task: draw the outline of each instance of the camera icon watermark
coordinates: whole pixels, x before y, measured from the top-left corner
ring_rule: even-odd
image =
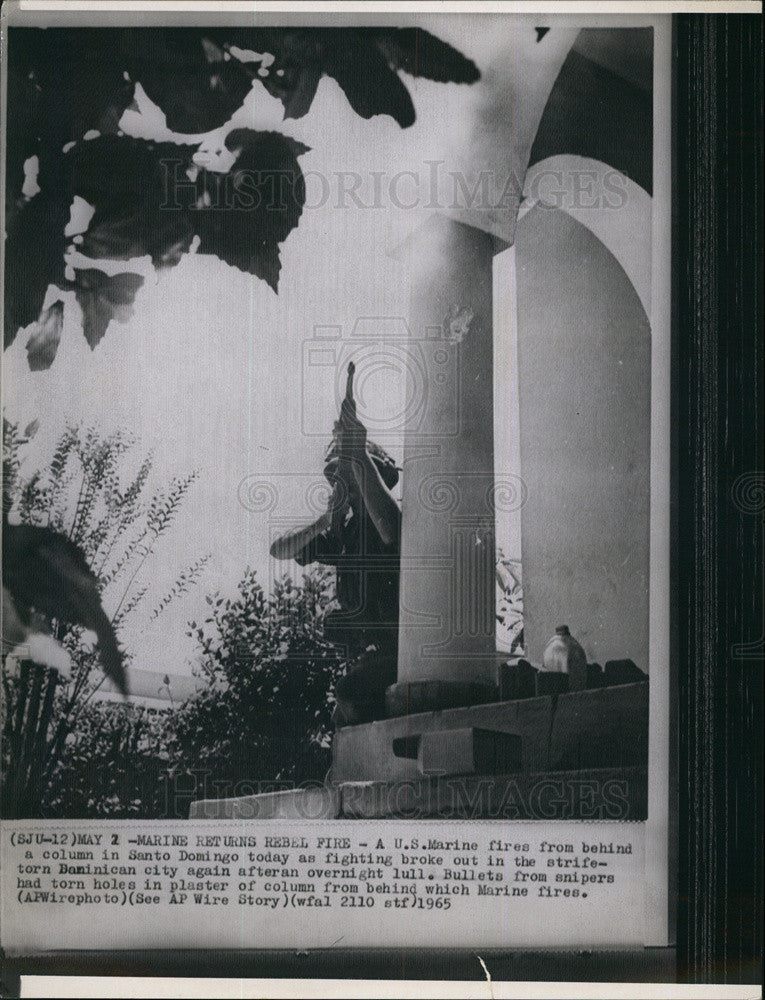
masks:
[[[334,412],[338,413],[346,390],[346,379],[349,362],[355,365],[354,392],[358,418],[375,441],[407,432],[423,435],[422,428],[429,425],[428,414],[434,410],[446,418],[439,423],[438,438],[456,436],[460,426],[459,390],[461,374],[459,338],[451,335],[453,323],[447,315],[442,325],[427,328],[422,337],[416,338],[404,317],[378,317],[359,317],[347,333],[341,325],[315,325],[312,337],[303,344],[301,372],[301,429],[304,436],[329,438],[329,429],[317,423],[317,414],[325,412],[328,399],[332,401]]]
[[[278,593],[286,577],[305,575],[321,566],[336,579],[341,574],[342,606],[332,606],[332,623],[350,641],[394,636],[402,625],[422,638],[420,656],[462,660],[468,655],[462,646],[451,647],[462,636],[500,642],[499,649],[509,648],[522,627],[522,591],[495,539],[495,519],[522,508],[529,493],[521,477],[506,476],[496,479],[492,473],[464,475],[457,480],[440,473],[423,478],[416,501],[422,510],[443,516],[447,530],[441,546],[425,555],[381,550],[370,534],[375,530],[366,518],[361,518],[352,550],[344,547],[334,534],[333,515],[344,510],[350,498],[324,474],[285,472],[248,474],[238,483],[238,502],[257,519],[268,540],[270,555],[262,577],[267,594]],[[446,613],[436,620],[419,601],[437,586],[448,596]],[[338,644],[338,656],[349,656],[352,644],[342,643],[338,634],[328,641]],[[456,510],[467,501],[480,514],[460,517]],[[413,586],[398,588],[401,575],[414,582]],[[385,596],[386,615],[380,620],[381,596]]]
[[[328,574],[335,578],[338,571],[344,575],[342,609],[335,598],[327,610],[332,611],[334,624],[341,628],[344,624],[361,639],[370,630],[384,628],[369,609],[376,607],[376,592],[385,585],[392,586],[391,580],[399,571],[399,555],[376,552],[368,533],[373,529],[363,517],[355,536],[356,552],[344,551],[335,534],[335,514],[344,519],[350,497],[341,479],[319,473],[283,472],[248,475],[240,481],[237,491],[239,502],[244,509],[256,516],[267,538],[270,556],[265,565],[262,578],[266,594],[274,596],[282,591],[288,579]],[[309,603],[304,606],[296,605],[290,607],[291,627],[297,631],[314,620],[314,610]],[[339,655],[346,655],[350,650],[333,638]],[[336,580],[332,590],[337,590]]]

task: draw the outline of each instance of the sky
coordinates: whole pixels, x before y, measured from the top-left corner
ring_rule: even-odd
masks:
[[[47,372],[28,371],[23,332],[4,354],[5,414],[23,427],[36,418],[40,429],[28,448],[24,474],[45,465],[63,428],[72,423],[95,427],[103,435],[122,427],[137,436],[136,458],[152,451],[154,486],[197,470],[199,474],[175,523],[135,583],[150,586],[148,598],[123,626],[121,638],[136,668],[188,675],[196,658],[196,646],[185,634],[188,621],[206,617],[205,595],[216,591],[232,596],[247,567],[255,568],[264,586],[291,567],[268,557],[269,539],[286,525],[315,519],[324,450],[331,434],[347,353],[361,338],[371,359],[359,380],[359,415],[375,438],[400,460],[402,442],[396,426],[405,395],[403,347],[389,339],[405,319],[416,273],[405,268],[395,251],[407,234],[432,212],[434,163],[438,163],[439,199],[453,199],[452,170],[462,171],[471,188],[479,170],[489,170],[495,190],[507,190],[508,179],[521,174],[535,119],[576,31],[565,27],[549,34],[543,56],[529,18],[462,17],[459,21],[423,15],[418,22],[474,59],[483,76],[472,88],[405,77],[418,115],[415,125],[403,131],[389,118],[361,119],[352,112],[338,86],[325,76],[307,117],[283,122],[281,103],[257,86],[229,126],[199,140],[203,150],[213,151],[231,126],[279,130],[311,147],[300,161],[307,180],[307,204],[299,225],[282,245],[279,292],[212,257],[188,255],[157,282],[152,274],[136,297],[134,316],[124,324],[113,323],[92,353],[82,336],[77,303],[66,299],[64,330],[56,360]],[[148,614],[184,567],[209,553],[210,559],[196,588],[152,622]],[[139,112],[127,111],[120,125],[126,134],[171,139],[159,110],[139,94]],[[493,220],[512,237],[516,204]],[[328,345],[337,352],[337,366],[328,368],[316,362]],[[276,503],[270,510],[259,509],[263,483]],[[121,592],[105,592],[107,613],[115,607]],[[361,177],[354,199],[346,192]]]

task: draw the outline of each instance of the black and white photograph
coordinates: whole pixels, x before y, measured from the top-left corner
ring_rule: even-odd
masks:
[[[397,9],[389,12],[165,11],[48,12],[16,3],[3,5],[4,191],[2,836],[3,948],[10,954],[101,949],[380,948],[667,948],[675,944],[675,663],[671,643],[672,20],[669,14],[597,14]]]

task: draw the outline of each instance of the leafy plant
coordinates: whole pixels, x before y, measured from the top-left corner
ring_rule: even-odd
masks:
[[[212,612],[203,624],[190,623],[190,634],[198,640],[201,654],[200,673],[207,685],[177,711],[174,725],[181,771],[192,776],[203,771],[212,783],[215,795],[232,795],[258,782],[284,781],[295,782],[323,779],[330,765],[332,690],[345,665],[323,634],[324,618],[334,605],[334,582],[332,573],[322,569],[307,573],[300,584],[284,577],[268,596],[249,570],[244,577],[233,600],[216,595],[208,598]]]
[[[511,560],[498,551],[497,562],[497,577],[501,593],[497,615],[497,621],[507,629],[510,643],[510,653],[514,655],[523,652],[524,644],[523,621],[523,594],[521,561]]]
[[[121,431],[102,438],[96,431],[68,427],[59,439],[47,469],[22,477],[22,452],[26,439],[14,424],[4,422],[3,493],[9,519],[41,529],[48,528],[76,547],[112,606],[111,625],[118,633],[127,616],[146,599],[149,589],[142,574],[159,540],[168,532],[197,474],[174,478],[166,488],[150,492],[148,486],[152,463],[151,455],[142,459],[132,477],[123,478],[127,455],[135,448],[135,439]],[[45,628],[68,655],[72,670],[67,677],[28,664],[10,665],[5,647],[3,715],[3,794],[5,814],[34,814],[44,799],[84,712],[105,679],[97,669],[99,654],[87,640],[84,626],[52,617]],[[202,557],[182,572],[154,610],[159,616],[170,602],[197,582],[209,557]]]
[[[165,786],[173,748],[171,714],[169,710],[160,711],[130,704],[123,705],[105,701],[95,701],[84,705],[78,717],[76,728],[68,734],[64,750],[56,762],[46,792],[43,808],[45,816],[67,818],[167,818]]]
[[[363,118],[388,114],[404,129],[415,121],[414,105],[400,73],[446,82],[474,83],[480,76],[473,62],[421,28],[163,28],[109,29],[11,29],[8,56],[8,106],[12,109],[7,136],[7,208],[5,345],[12,343],[20,328],[33,324],[27,345],[30,368],[49,368],[58,350],[64,316],[64,293],[73,293],[82,311],[83,331],[91,350],[100,342],[111,320],[127,321],[144,277],[129,270],[114,273],[98,267],[98,261],[125,261],[148,255],[157,271],[175,266],[187,252],[211,254],[277,288],[280,268],[279,247],[299,221],[306,196],[299,160],[308,147],[279,133],[235,128],[220,142],[226,165],[216,172],[200,171],[194,162],[203,134],[223,127],[251,93],[279,98],[286,117],[299,118],[308,113],[323,75],[336,80],[354,111]],[[127,137],[120,130],[120,118],[134,104],[138,85],[161,110],[171,131],[192,136],[188,143],[156,142]],[[75,197],[89,205],[93,215],[82,232],[71,239],[65,232]],[[63,295],[43,308],[51,285]]]

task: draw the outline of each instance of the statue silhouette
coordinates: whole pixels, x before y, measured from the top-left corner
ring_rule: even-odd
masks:
[[[324,474],[333,488],[327,511],[309,526],[292,530],[273,542],[270,555],[280,559],[294,558],[301,566],[316,562],[335,567],[338,610],[331,612],[325,622],[325,635],[353,664],[337,686],[334,719],[337,726],[357,724],[381,718],[385,715],[385,689],[396,681],[397,670],[400,510],[391,492],[398,482],[399,472],[392,459],[381,447],[368,440],[366,430],[357,417],[353,391],[354,365],[349,363],[345,398],[325,458]]]

